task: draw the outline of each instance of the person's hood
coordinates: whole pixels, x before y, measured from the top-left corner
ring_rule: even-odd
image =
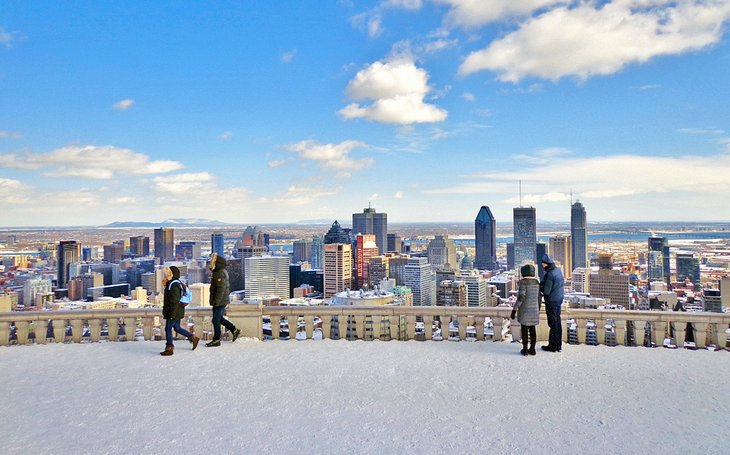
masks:
[[[546,263],[550,265],[549,266],[555,265],[555,263],[553,259],[551,258],[549,254],[544,254],[541,260],[542,263]]]
[[[227,267],[227,263],[225,259],[220,255],[216,255],[214,270],[221,270]]]
[[[179,280],[180,278],[180,270],[175,266],[170,266],[170,269],[172,273],[172,277],[170,281]]]

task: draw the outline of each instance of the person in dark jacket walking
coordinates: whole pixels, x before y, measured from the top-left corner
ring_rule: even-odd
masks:
[[[212,322],[214,333],[213,338],[210,342],[206,343],[206,347],[215,347],[220,346],[221,330],[220,325],[225,326],[232,334],[232,342],[236,340],[240,334],[240,330],[232,323],[224,317],[226,308],[229,303],[229,276],[226,268],[227,264],[224,258],[214,252],[210,259],[210,269],[212,270],[210,292],[210,303],[212,307]]]
[[[541,260],[545,273],[544,277],[540,285],[540,289],[546,306],[546,312],[548,325],[550,329],[549,336],[549,341],[547,346],[542,346],[543,350],[551,352],[560,352],[562,348],[562,341],[561,308],[564,297],[564,279],[561,270],[557,268],[552,258],[546,253]]]
[[[192,343],[192,349],[196,350],[199,340],[199,338],[181,327],[180,322],[184,318],[185,310],[184,306],[180,301],[184,291],[182,282],[180,280],[180,271],[176,266],[164,267],[164,272],[165,276],[163,280],[164,288],[164,298],[162,314],[165,321],[165,329],[166,343],[165,350],[159,353],[164,356],[170,356],[174,354],[173,336],[172,331],[184,336]]]
[[[536,343],[536,326],[539,322],[540,298],[540,284],[538,280],[535,276],[535,267],[531,264],[523,265],[520,270],[522,277],[518,285],[518,295],[511,314],[511,319],[517,319],[521,326],[521,335],[523,348],[520,352],[523,356],[532,355],[536,355],[535,347]],[[529,349],[528,346],[528,333],[529,335]]]

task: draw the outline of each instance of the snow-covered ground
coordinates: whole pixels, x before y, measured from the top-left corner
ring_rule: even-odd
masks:
[[[177,342],[174,357],[160,357],[163,342],[142,342],[16,346],[0,348],[0,454],[293,453],[582,453],[730,453],[730,352],[591,346],[565,346],[561,354],[538,352],[537,357],[521,357],[518,344],[485,342],[273,341],[240,340],[215,349],[202,346],[193,353],[186,342]]]

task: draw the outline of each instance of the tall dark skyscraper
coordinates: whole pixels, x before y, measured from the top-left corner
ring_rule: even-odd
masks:
[[[65,287],[69,279],[69,265],[79,261],[81,257],[81,245],[75,241],[60,241],[57,252],[57,263],[58,267],[57,276],[57,282],[59,287]]]
[[[571,207],[571,229],[572,265],[573,269],[578,268],[585,268],[588,266],[587,245],[587,219],[585,209],[580,202],[575,202]]]
[[[402,253],[402,241],[401,237],[397,234],[391,233],[387,233],[387,252],[393,252]]]
[[[496,221],[491,211],[488,206],[482,206],[479,211],[475,220],[475,233],[476,255],[474,262],[474,267],[478,269],[487,270],[493,270],[497,268],[496,251]]]
[[[350,244],[349,236],[342,228],[338,221],[334,221],[331,227],[327,233],[324,237],[324,244]]]
[[[515,267],[520,267],[526,262],[534,263],[536,259],[537,247],[536,224],[536,212],[535,208],[531,207],[526,208],[522,207],[513,208],[514,251],[514,261]]]
[[[669,284],[671,280],[670,273],[670,249],[668,239],[664,237],[649,237],[648,241],[647,276],[650,281],[664,281]]]
[[[160,258],[160,263],[164,263],[166,261],[175,260],[174,243],[174,230],[171,228],[161,228],[163,227],[154,230],[154,247],[155,257]]]
[[[130,254],[140,257],[144,257],[149,256],[150,252],[150,238],[146,236],[140,236],[129,237],[130,243]]]
[[[368,207],[363,210],[363,213],[357,213],[352,215],[352,227],[353,236],[360,234],[371,234],[375,235],[376,241],[379,251],[383,252],[387,251],[387,213],[377,213],[374,208]]]
[[[216,253],[223,258],[224,255],[224,235],[221,233],[211,233],[211,254]]]
[[[692,253],[676,253],[677,277],[677,281],[683,282],[684,280],[689,279],[694,284],[696,289],[700,287],[700,262],[696,255]]]

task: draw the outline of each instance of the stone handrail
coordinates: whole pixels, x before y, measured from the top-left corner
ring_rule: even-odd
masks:
[[[514,341],[520,334],[518,321],[508,321],[511,307],[414,307],[391,306],[363,307],[341,306],[298,307],[233,304],[228,307],[227,317],[242,330],[242,336],[263,339],[293,339],[334,338],[372,340],[485,340],[500,341],[509,328]],[[693,338],[696,347],[716,346],[724,349],[727,345],[727,330],[730,323],[730,314],[642,311],[564,309],[562,314],[564,342],[587,343],[590,337],[592,344],[613,345],[662,346],[667,338],[676,346],[684,347],[687,334]],[[145,308],[138,309],[43,311],[0,313],[0,345],[55,342],[112,341],[143,339],[152,340],[160,337],[161,308]],[[186,316],[192,331],[205,339],[210,337],[211,308],[186,308]],[[546,319],[543,313],[538,328],[538,340],[546,342],[548,333]],[[447,332],[437,336],[438,329],[449,328]],[[287,333],[292,326],[295,333]],[[269,328],[266,334],[266,318]]]

